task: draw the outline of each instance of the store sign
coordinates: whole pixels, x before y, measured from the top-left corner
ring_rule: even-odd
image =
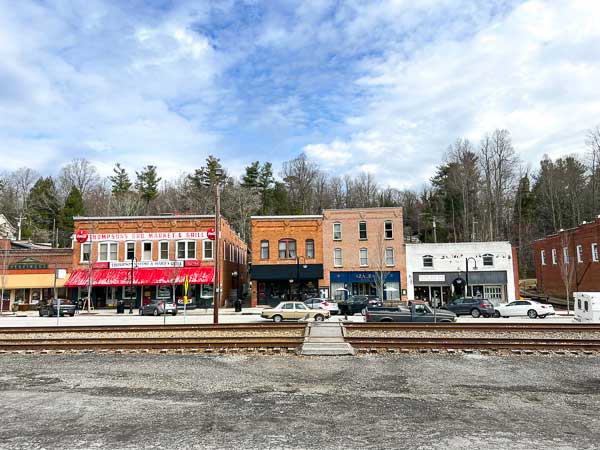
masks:
[[[95,234],[89,235],[89,241],[133,241],[156,240],[167,240],[198,239],[207,239],[207,232],[153,232],[149,233],[117,233]]]
[[[134,268],[159,268],[180,267],[184,267],[184,261],[174,261],[164,260],[162,261],[140,261],[134,262]],[[132,269],[132,262],[130,261],[122,262],[114,261],[109,264],[110,269]]]
[[[8,265],[8,270],[27,270],[44,269],[48,269],[48,264],[40,261],[36,259],[28,257],[29,258],[24,258],[20,260],[13,264]]]
[[[445,276],[445,274],[426,274],[424,275],[419,275],[419,282],[444,282],[446,281]]]

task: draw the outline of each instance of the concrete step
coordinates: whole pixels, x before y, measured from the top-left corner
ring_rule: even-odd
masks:
[[[307,342],[303,344],[300,354],[302,355],[319,356],[335,356],[354,355],[355,351],[351,345],[347,343],[329,343]]]

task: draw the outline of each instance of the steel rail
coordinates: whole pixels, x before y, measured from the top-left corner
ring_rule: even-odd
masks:
[[[568,350],[589,350],[596,351],[600,350],[600,339],[572,339],[568,338],[560,339],[525,338],[462,338],[434,337],[417,338],[413,337],[346,337],[345,341],[358,348],[363,347],[421,349],[430,349],[434,348],[443,349],[526,349],[549,350],[563,349]]]
[[[383,331],[387,330],[424,331],[446,331],[450,330],[459,332],[464,331],[510,331],[520,332],[535,331],[558,332],[600,332],[600,325],[596,324],[574,324],[536,323],[532,324],[528,323],[508,323],[504,324],[496,323],[440,323],[436,324],[424,323],[379,323],[345,323],[344,326],[347,331],[362,330],[370,330]]]
[[[96,333],[133,332],[198,331],[227,331],[231,330],[240,331],[256,331],[296,330],[304,330],[307,324],[285,323],[281,324],[265,323],[257,323],[255,324],[219,324],[215,325],[211,324],[173,325],[132,325],[80,326],[76,325],[70,326],[46,326],[40,327],[36,326],[26,327],[0,327],[0,335],[5,334],[24,334],[39,333],[92,332]]]

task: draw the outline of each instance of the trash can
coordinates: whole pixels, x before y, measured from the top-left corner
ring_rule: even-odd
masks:
[[[125,306],[124,301],[120,300],[117,302],[117,306],[116,313],[119,314],[124,314],[125,308]]]
[[[241,299],[237,299],[235,302],[235,312],[241,312],[242,310],[242,303]]]

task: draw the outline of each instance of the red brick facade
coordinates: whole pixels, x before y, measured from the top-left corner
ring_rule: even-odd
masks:
[[[569,263],[574,265],[570,292],[583,291],[600,291],[600,264],[597,252],[594,256],[594,246],[596,250],[600,244],[600,217],[593,222],[583,224],[577,228],[566,230],[539,240],[534,243],[535,262],[537,283],[538,288],[543,290],[548,295],[565,298],[566,294],[565,284],[561,275],[561,267],[564,259],[563,246],[568,248]],[[552,250],[556,250],[556,258],[553,262]],[[546,261],[542,262],[542,250]]]

